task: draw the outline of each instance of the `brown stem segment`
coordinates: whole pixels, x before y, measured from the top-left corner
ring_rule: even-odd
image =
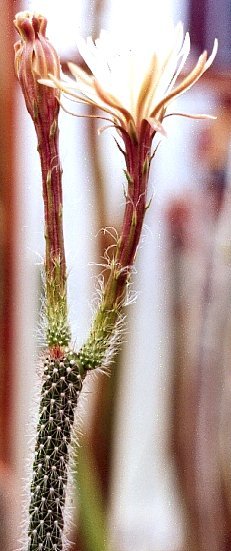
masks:
[[[45,235],[46,246],[45,253],[45,275],[47,334],[48,345],[52,347],[63,346],[67,346],[70,339],[70,332],[67,319],[66,268],[65,252],[64,247],[63,224],[62,214],[63,210],[62,187],[62,172],[59,155],[58,140],[59,129],[55,118],[49,127],[39,124],[35,124],[38,140],[38,149],[40,157],[42,174],[44,213]]]
[[[44,129],[40,124],[36,128],[38,139],[38,150],[40,155],[42,174],[44,209],[46,249],[45,264],[46,279],[48,284],[55,280],[55,295],[50,298],[52,307],[52,302],[58,299],[57,293],[65,296],[66,278],[66,267],[63,232],[62,213],[63,209],[62,192],[62,171],[60,163],[58,145],[58,129],[56,121],[51,124],[50,129]]]
[[[125,147],[126,173],[128,184],[128,189],[126,195],[126,203],[122,229],[114,261],[115,269],[112,270],[106,285],[104,296],[104,304],[109,309],[119,305],[123,300],[126,286],[135,257],[141,233],[145,213],[147,206],[147,186],[151,156],[151,145],[153,137],[153,132],[148,122],[145,119],[142,123],[138,139],[134,136],[133,138],[127,134],[123,136]]]

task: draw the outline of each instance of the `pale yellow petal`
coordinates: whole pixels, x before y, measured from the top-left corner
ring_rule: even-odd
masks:
[[[87,85],[89,86],[93,86],[93,79],[92,75],[88,75],[84,70],[77,65],[72,62],[68,62],[68,67],[72,75],[77,79],[79,79]]]
[[[115,109],[115,112],[118,112],[122,114],[127,121],[132,119],[133,118],[131,114],[122,106],[118,100],[111,95],[104,91],[100,84],[96,79],[94,83],[96,91],[100,99],[106,104],[110,106]]]
[[[207,60],[207,52],[205,51],[199,58],[197,64],[190,74],[186,77],[183,80],[174,90],[165,96],[160,101],[155,107],[153,111],[150,116],[156,116],[159,111],[165,106],[173,99],[177,96],[180,95],[193,86],[199,79],[202,74],[203,74],[205,65]]]
[[[210,67],[214,60],[216,56],[218,49],[218,42],[217,37],[214,41],[213,49],[212,52],[205,65],[204,71],[205,71]]]

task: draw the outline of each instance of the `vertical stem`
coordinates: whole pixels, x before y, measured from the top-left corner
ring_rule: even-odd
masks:
[[[128,188],[126,196],[126,201],[125,210],[122,228],[114,261],[115,270],[112,270],[105,289],[104,300],[105,306],[109,309],[123,301],[126,286],[135,257],[140,237],[146,208],[147,184],[149,171],[150,153],[150,137],[149,126],[144,120],[143,131],[138,140],[127,137],[125,142],[126,148],[126,161]]]
[[[44,363],[44,370],[38,426],[33,469],[33,477],[31,485],[31,499],[29,511],[30,518],[28,534],[29,538],[28,551],[62,551],[63,545],[64,508],[65,504],[69,457],[69,446],[71,438],[71,431],[74,420],[74,412],[82,385],[81,377],[73,354],[69,353],[62,358],[54,359],[48,356]]]
[[[67,318],[66,265],[64,245],[62,211],[63,211],[62,188],[62,171],[60,163],[58,144],[58,128],[57,121],[55,118],[53,122],[48,128],[39,122],[35,124],[38,140],[38,150],[40,155],[42,175],[44,208],[45,232],[46,247],[45,254],[45,281],[46,301],[47,333],[48,346],[67,346],[70,339],[70,332]]]
[[[117,322],[120,318],[121,311],[124,301],[131,270],[135,257],[141,233],[146,208],[147,192],[147,186],[151,157],[150,152],[153,135],[150,126],[147,121],[143,121],[138,138],[129,136],[126,132],[123,136],[125,145],[126,173],[128,184],[124,216],[120,238],[119,238],[115,255],[111,262],[111,271],[103,292],[102,301],[93,323],[89,338],[80,350],[78,355],[79,363],[83,370],[92,369],[101,366],[104,360],[106,352],[110,349],[110,342],[114,335]]]
[[[58,133],[57,118],[49,127],[39,122],[35,126],[38,138],[38,150],[40,155],[42,175],[44,208],[46,249],[45,256],[45,282],[46,300],[45,304],[47,320],[47,341],[49,352],[44,362],[43,380],[33,467],[33,476],[31,486],[31,498],[29,510],[28,551],[62,551],[63,545],[64,510],[65,504],[69,457],[69,447],[74,419],[74,414],[82,384],[80,372],[75,359],[75,355],[66,348],[70,341],[70,332],[67,316],[66,265],[63,233],[62,210],[62,172],[60,164],[58,145]]]
[[[51,72],[59,78],[60,68],[58,56],[46,36],[46,18],[27,12],[17,14],[14,22],[21,39],[15,44],[15,63],[16,71],[24,96],[27,109],[33,120],[38,140],[38,148],[41,164],[44,207],[45,238],[46,242],[45,261],[45,303],[47,356],[44,360],[40,408],[37,429],[29,511],[29,522],[27,544],[27,551],[62,551],[64,542],[63,532],[64,522],[64,513],[69,457],[69,447],[76,405],[82,385],[80,370],[76,362],[76,355],[70,351],[69,346],[71,337],[67,314],[66,267],[63,232],[62,209],[62,172],[60,164],[58,145],[58,122],[59,104],[56,92],[38,83],[38,75],[45,77]]]
[[[65,292],[66,274],[66,265],[64,247],[62,220],[62,190],[61,183],[62,173],[59,156],[58,145],[58,130],[56,121],[54,121],[54,133],[51,126],[49,134],[39,127],[37,131],[38,139],[38,149],[40,156],[42,173],[45,222],[46,253],[45,266],[47,279],[52,279],[54,276],[54,267],[57,260],[60,265],[59,281],[58,281],[61,293]]]
[[[38,147],[41,163],[43,190],[45,229],[46,249],[45,268],[47,281],[51,281],[55,277],[54,269],[57,261],[60,267],[56,285],[59,285],[59,290],[61,294],[65,293],[66,279],[66,264],[64,248],[62,217],[63,204],[62,195],[62,173],[59,156],[58,145],[58,130],[57,123],[54,119],[53,130],[50,126],[49,132],[40,125],[36,128],[38,139]]]

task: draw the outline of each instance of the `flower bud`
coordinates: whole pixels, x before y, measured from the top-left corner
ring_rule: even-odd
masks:
[[[36,126],[41,123],[50,129],[56,118],[59,110],[59,102],[58,104],[59,92],[55,90],[37,83],[39,78],[46,78],[50,72],[58,78],[60,77],[60,64],[58,55],[46,36],[47,21],[45,17],[27,12],[20,12],[15,17],[14,24],[20,36],[20,40],[15,45],[15,70],[20,83],[25,100],[27,109],[31,116]]]

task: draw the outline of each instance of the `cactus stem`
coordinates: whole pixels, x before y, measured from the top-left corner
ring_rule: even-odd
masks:
[[[79,368],[76,361],[76,355],[68,351],[62,358],[54,359],[49,353],[44,362],[43,379],[34,459],[33,468],[33,476],[31,484],[31,497],[29,511],[29,536],[28,551],[55,551],[63,551],[63,534],[64,524],[63,513],[65,504],[71,435],[74,419],[74,413],[82,386],[82,380]]]

